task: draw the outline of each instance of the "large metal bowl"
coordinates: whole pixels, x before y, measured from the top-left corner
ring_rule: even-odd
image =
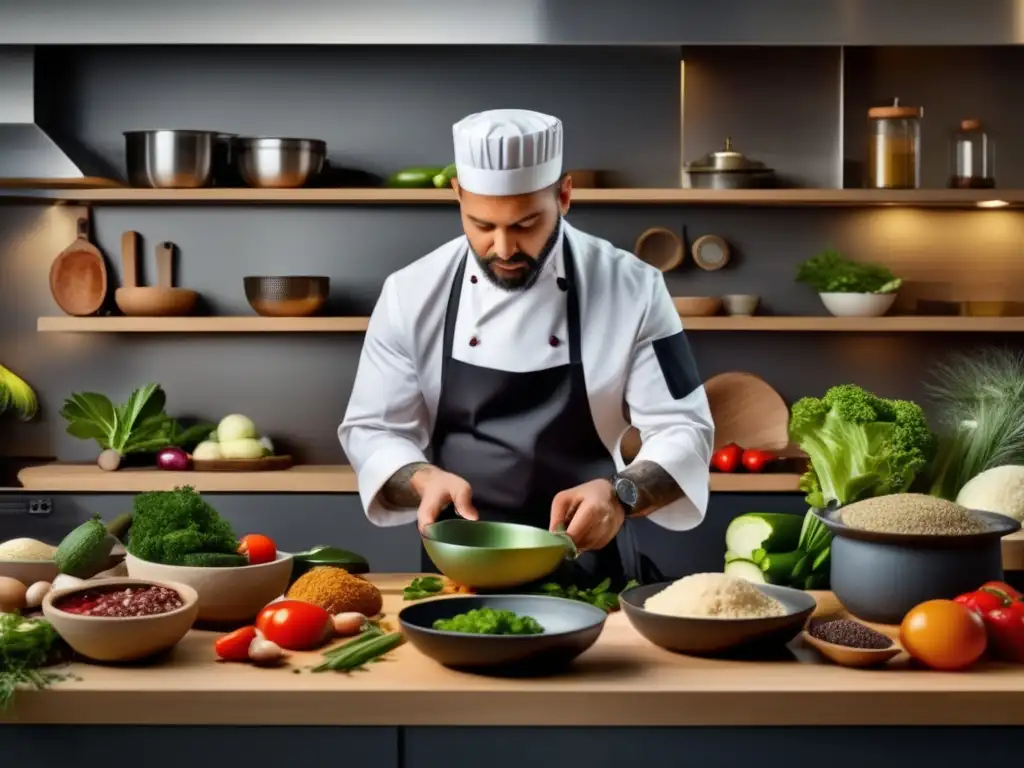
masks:
[[[469,671],[524,675],[540,675],[559,671],[594,644],[603,630],[607,615],[604,610],[584,603],[554,597],[521,595],[493,595],[444,598],[422,602],[403,608],[398,617],[401,628],[412,645],[425,655],[446,666]],[[535,618],[544,628],[543,634],[518,636],[482,635],[435,630],[433,622],[484,607],[499,610],[508,610]]]
[[[213,131],[191,130],[160,130],[125,131],[127,176],[131,186],[145,188],[198,188],[207,186],[212,179],[214,146],[219,133]]]
[[[667,650],[690,655],[717,655],[735,652],[754,653],[774,651],[797,636],[817,605],[813,596],[800,590],[770,585],[755,585],[764,593],[780,601],[787,610],[786,615],[766,618],[730,619],[677,617],[649,611],[644,608],[647,599],[669,586],[671,582],[634,587],[620,594],[619,602],[630,623],[648,641]]]
[[[246,276],[243,281],[245,294],[250,305],[259,315],[274,317],[304,317],[312,315],[322,308],[328,297],[330,280],[325,276]]]
[[[567,555],[571,555],[571,544],[566,538],[535,527],[507,523],[460,520],[446,520],[427,526],[422,537],[424,547],[431,560],[441,573],[458,584],[477,589],[508,589],[533,582],[552,573]]]
[[[237,167],[244,182],[251,187],[262,188],[296,188],[304,186],[321,172],[326,156],[326,143],[321,140],[294,138],[244,137],[235,140],[234,144]]]

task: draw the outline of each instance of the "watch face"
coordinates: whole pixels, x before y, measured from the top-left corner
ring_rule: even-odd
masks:
[[[619,478],[615,484],[615,488],[617,495],[622,503],[633,508],[636,504],[638,499],[638,490],[635,483],[625,478]]]

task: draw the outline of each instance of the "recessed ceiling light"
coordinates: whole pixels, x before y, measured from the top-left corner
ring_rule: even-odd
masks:
[[[977,202],[977,207],[982,208],[1000,208],[1009,206],[1009,203],[1007,201],[999,200],[988,200],[984,201]]]

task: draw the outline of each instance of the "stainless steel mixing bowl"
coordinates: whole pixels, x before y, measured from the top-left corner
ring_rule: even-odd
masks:
[[[185,130],[144,130],[125,132],[127,173],[129,182],[133,187],[155,188],[197,188],[207,186],[212,178],[214,144],[219,133],[212,131]]]
[[[243,179],[250,187],[265,188],[295,188],[304,186],[322,171],[326,153],[326,142],[313,139],[249,137],[236,139],[235,146],[238,169]]]

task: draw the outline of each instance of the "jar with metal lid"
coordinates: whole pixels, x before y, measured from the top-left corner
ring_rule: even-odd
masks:
[[[959,131],[954,133],[951,143],[951,171],[949,188],[970,188],[989,189],[995,187],[994,168],[994,144],[983,129],[981,121],[976,119],[968,119],[961,122]]]
[[[899,98],[890,106],[875,107],[868,110],[869,130],[867,184],[868,188],[889,189],[917,189],[920,185],[920,125],[923,114],[923,108],[899,105]]]

